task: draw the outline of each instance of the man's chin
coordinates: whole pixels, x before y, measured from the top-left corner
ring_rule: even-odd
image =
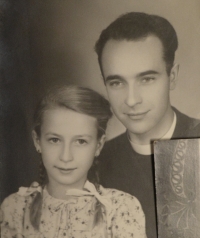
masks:
[[[139,129],[141,130],[137,129],[133,130],[134,129],[127,129],[129,134],[139,135],[143,135],[146,134],[147,131],[145,130]]]
[[[130,125],[124,125],[127,129],[130,134],[138,135],[142,135],[140,136],[147,134],[150,130],[151,132],[151,128],[148,128],[146,124],[145,126],[143,123],[143,125],[138,123],[138,125],[136,122],[134,126]]]
[[[123,123],[123,121],[121,121],[122,123],[128,131],[129,133],[134,134],[145,134],[148,130],[148,128],[140,121],[134,122],[134,126],[132,121],[130,125],[130,123]]]

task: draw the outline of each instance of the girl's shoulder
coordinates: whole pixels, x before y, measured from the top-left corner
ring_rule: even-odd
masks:
[[[41,192],[42,190],[41,186],[36,182],[33,182],[30,187],[20,187],[18,191],[18,192],[11,194],[7,197],[4,200],[1,205],[1,207],[2,209],[8,207],[8,206],[11,207],[20,206],[20,203],[23,206],[30,200],[29,197],[31,198],[34,197],[36,192]]]
[[[145,217],[140,203],[137,198],[129,194],[122,191],[116,189],[104,188],[101,185],[102,196],[106,197],[111,201],[111,205],[108,209],[106,213],[107,215],[108,226],[115,238],[116,237],[146,237],[145,232]]]
[[[137,205],[140,204],[137,198],[134,196],[125,192],[115,189],[109,188],[105,188],[102,186],[100,186],[101,195],[104,196],[111,201],[113,205],[118,206],[119,206],[125,203],[128,205],[128,204],[132,205],[133,204]]]
[[[9,217],[14,215],[15,214],[22,214],[25,208],[26,204],[26,197],[24,197],[20,196],[17,192],[12,194],[11,194],[3,200],[3,201],[0,207],[0,211],[2,219],[6,220]]]

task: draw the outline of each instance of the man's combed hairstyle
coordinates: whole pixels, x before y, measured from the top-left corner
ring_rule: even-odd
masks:
[[[43,116],[45,112],[52,109],[61,107],[67,109],[96,118],[97,134],[99,140],[103,134],[105,134],[106,129],[108,120],[111,118],[112,114],[109,102],[102,96],[96,92],[90,89],[74,85],[67,85],[54,88],[47,92],[47,93],[39,103],[35,111],[34,118],[34,126],[33,128],[39,139],[41,135],[41,126],[43,122]],[[31,223],[35,229],[39,229],[41,215],[42,201],[42,194],[37,193],[34,198],[30,208],[30,219]],[[95,186],[98,191],[99,187],[98,164],[98,159],[95,159],[93,164],[88,173],[88,178]],[[46,170],[41,159],[40,167],[39,182],[43,189],[48,180]],[[97,202],[95,213],[95,219],[96,223],[100,221],[102,216],[101,207]]]
[[[166,63],[167,74],[169,74],[174,62],[175,52],[178,47],[178,41],[176,32],[172,25],[169,22],[169,21],[162,17],[139,12],[131,12],[121,16],[111,23],[107,28],[103,30],[95,46],[95,50],[97,54],[100,67],[103,76],[102,63],[101,61],[102,57],[102,52],[107,41],[111,40],[115,40],[122,41],[120,40],[134,41],[138,40],[142,38],[145,38],[150,35],[153,35],[157,37],[161,40],[163,47],[163,57]]]

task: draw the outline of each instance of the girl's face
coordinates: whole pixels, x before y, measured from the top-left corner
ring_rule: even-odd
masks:
[[[82,189],[87,178],[87,174],[93,162],[95,156],[98,156],[104,144],[105,136],[103,136],[99,141],[97,138],[97,123],[96,118],[60,107],[56,108],[50,109],[44,113],[41,128],[41,135],[39,139],[33,130],[33,137],[36,149],[40,151],[42,155],[42,159],[48,175],[49,182],[48,186],[51,191],[56,191],[60,188],[65,189],[75,188]]]

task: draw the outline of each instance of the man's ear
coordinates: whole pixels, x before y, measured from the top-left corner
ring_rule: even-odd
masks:
[[[95,157],[99,156],[100,153],[103,147],[106,140],[106,138],[105,133],[104,136],[103,134],[101,138],[100,138],[98,143],[97,146],[95,154]]]
[[[170,90],[171,90],[175,89],[178,78],[179,66],[179,64],[174,64],[171,70],[170,74],[169,78],[170,76]]]
[[[39,138],[36,132],[35,131],[34,129],[32,132],[32,138],[37,152],[40,153],[41,153],[40,139]]]

